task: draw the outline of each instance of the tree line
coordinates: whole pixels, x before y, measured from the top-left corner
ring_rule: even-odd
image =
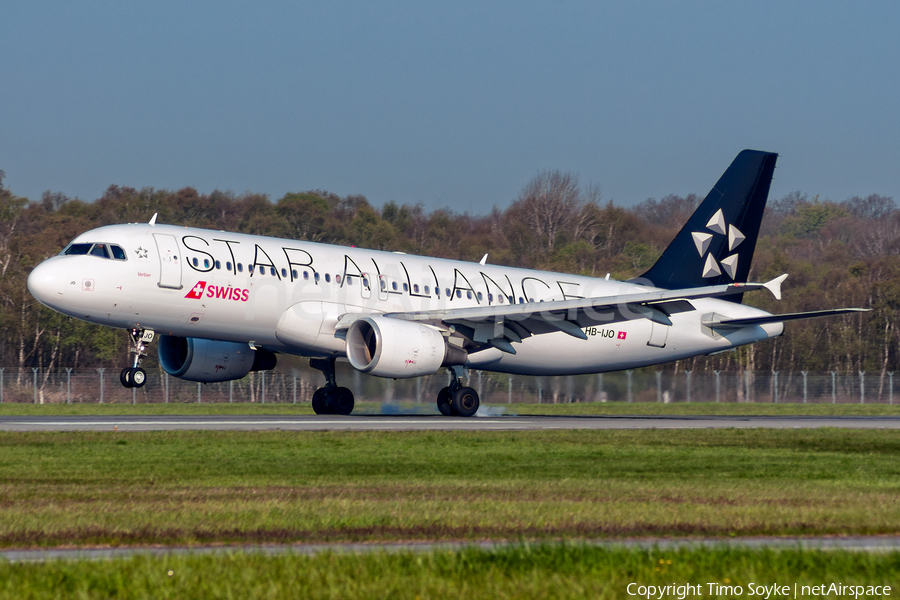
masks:
[[[29,295],[25,282],[32,267],[61,250],[75,235],[102,225],[145,221],[158,212],[158,222],[474,261],[488,253],[490,263],[623,279],[637,276],[652,265],[703,198],[693,195],[649,199],[628,209],[602,200],[599,188],[582,186],[574,174],[552,171],[537,174],[506,209],[495,208],[485,215],[460,214],[448,208],[426,211],[423,205],[387,203],[379,209],[361,195],[340,196],[323,190],[289,193],[273,203],[265,194],[221,192],[202,194],[190,187],[174,191],[111,185],[99,199],[89,202],[46,191],[38,201],[18,196],[5,187],[0,173],[0,365],[23,368],[118,367],[127,359],[127,336],[122,332],[77,321],[44,308]],[[784,337],[711,357],[701,357],[666,366],[674,370],[831,371],[848,374],[864,371],[883,374],[898,369],[900,298],[900,213],[892,198],[875,195],[832,201],[795,192],[768,203],[749,279],[759,282],[789,272],[780,303],[762,293],[748,294],[744,301],[777,313],[849,306],[873,308],[873,312],[786,324]]]

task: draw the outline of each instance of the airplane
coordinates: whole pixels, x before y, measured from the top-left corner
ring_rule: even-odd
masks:
[[[786,321],[864,311],[852,308],[775,315],[741,303],[744,293],[765,289],[780,300],[784,275],[760,284],[747,281],[777,156],[774,152],[742,150],[654,265],[640,277],[626,281],[551,272],[428,257],[156,223],[157,214],[147,223],[104,226],[80,234],[58,255],[41,262],[28,276],[28,290],[42,304],[65,315],[130,332],[133,361],[119,375],[124,387],[142,387],[147,375],[140,365],[149,344],[156,338],[160,366],[170,375],[199,383],[241,379],[251,371],[274,369],[278,353],[304,356],[327,380],[311,397],[315,413],[349,415],[354,407],[353,393],[335,381],[335,361],[346,359],[356,370],[380,377],[403,378],[426,376],[448,367],[451,382],[437,394],[437,408],[443,415],[473,417],[481,404],[477,392],[461,382],[467,368],[526,375],[569,375],[624,370],[720,352],[781,335]]]

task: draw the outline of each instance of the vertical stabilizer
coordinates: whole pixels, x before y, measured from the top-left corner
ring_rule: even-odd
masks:
[[[744,149],[735,159],[655,264],[636,281],[667,289],[686,288],[746,281],[748,276],[778,154]]]

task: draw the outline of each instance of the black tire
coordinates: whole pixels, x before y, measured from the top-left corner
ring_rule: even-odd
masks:
[[[120,373],[120,381],[123,386],[127,388],[132,388],[133,386],[131,379],[131,368],[124,368]]]
[[[329,414],[326,399],[327,395],[324,388],[318,388],[314,393],[312,399],[312,408],[317,415]]]
[[[141,388],[145,385],[147,376],[146,371],[141,368],[133,368],[129,376],[129,379],[133,387],[137,388]]]
[[[474,416],[479,407],[480,403],[479,397],[476,391],[472,388],[466,387],[462,387],[453,394],[451,406],[454,411],[458,416],[469,417]]]
[[[451,397],[449,387],[444,387],[439,391],[437,398],[437,407],[441,414],[445,416],[452,416]]]
[[[352,393],[348,388],[338,387],[332,393],[330,399],[330,406],[332,413],[340,415],[350,415],[354,407],[354,397]]]

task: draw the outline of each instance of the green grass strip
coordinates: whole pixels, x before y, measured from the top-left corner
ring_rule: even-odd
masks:
[[[104,599],[111,598],[156,599],[206,598],[277,599],[395,598],[400,599],[464,598],[471,599],[598,599],[629,598],[643,586],[673,586],[666,598],[679,598],[678,586],[691,585],[692,589],[681,588],[682,598],[731,598],[766,597],[759,586],[789,586],[792,598],[795,584],[802,597],[827,597],[813,592],[813,586],[829,585],[858,586],[876,591],[875,586],[891,586],[890,592],[867,597],[895,597],[900,576],[900,553],[860,553],[833,551],[722,549],[642,550],[606,549],[574,545],[538,545],[506,548],[492,551],[473,549],[446,552],[349,554],[327,553],[314,556],[288,555],[269,557],[258,554],[235,553],[230,555],[145,557],[110,561],[53,562],[42,564],[0,564],[0,597],[20,600],[60,598]]]
[[[0,434],[0,545],[8,547],[345,541],[616,538],[628,536],[693,536],[841,534],[895,534],[900,531],[900,435],[885,430],[729,430],[462,432],[73,432]]]

